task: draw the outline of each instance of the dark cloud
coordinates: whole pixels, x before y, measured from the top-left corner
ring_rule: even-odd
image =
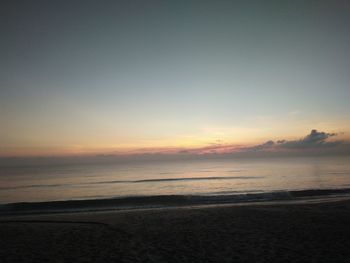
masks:
[[[332,136],[336,136],[338,134],[332,133],[319,132],[314,128],[310,133],[303,138],[298,140],[278,140],[275,142],[270,140],[262,144],[250,147],[246,147],[241,150],[248,152],[263,152],[274,151],[278,152],[279,150],[286,149],[310,149],[317,148],[315,149],[325,148],[329,148],[340,145],[344,142],[340,141],[334,141],[330,142],[326,140]]]
[[[290,148],[306,148],[327,147],[332,147],[340,144],[342,142],[340,141],[327,142],[326,140],[331,137],[336,135],[335,133],[331,133],[319,132],[317,130],[313,129],[310,134],[299,140],[295,140],[287,141],[286,140],[278,141],[277,143],[279,147]]]

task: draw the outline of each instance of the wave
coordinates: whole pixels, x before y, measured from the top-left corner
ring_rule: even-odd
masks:
[[[107,199],[74,200],[62,201],[37,202],[31,203],[15,203],[0,205],[0,215],[47,213],[74,212],[87,211],[118,210],[163,207],[175,207],[199,205],[214,205],[227,204],[255,202],[274,201],[297,200],[302,200],[319,197],[350,197],[350,188],[342,189],[313,189],[289,191],[280,191],[253,193],[222,194],[214,195],[170,195],[148,196],[132,196]]]
[[[156,178],[152,179],[132,180],[120,180],[102,181],[85,183],[73,184],[55,184],[29,185],[9,187],[1,187],[0,190],[8,190],[21,189],[30,188],[63,187],[68,187],[79,186],[90,185],[107,184],[111,184],[134,183],[153,183],[162,182],[185,181],[194,181],[217,180],[238,180],[260,179],[264,177],[260,176],[224,176],[220,177],[216,176],[217,177],[192,177],[170,178]]]
[[[228,180],[239,179],[243,180],[248,179],[246,180],[253,179],[259,179],[264,177],[258,176],[249,176],[251,177],[245,176],[247,177],[241,176],[225,176],[221,177],[216,176],[214,177],[192,177],[172,178],[163,178],[135,180],[125,181],[121,180],[111,181],[104,181],[93,183],[94,184],[116,183],[142,183],[157,182],[161,182],[182,181],[193,181],[212,180]]]

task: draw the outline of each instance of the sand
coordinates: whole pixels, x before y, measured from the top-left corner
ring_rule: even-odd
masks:
[[[0,217],[0,262],[146,262],[350,262],[350,201],[338,201],[308,204],[276,204],[190,208],[181,208],[99,212],[5,217]]]

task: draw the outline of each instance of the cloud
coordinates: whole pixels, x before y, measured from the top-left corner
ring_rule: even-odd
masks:
[[[334,133],[328,133],[312,129],[311,132],[301,139],[293,140],[280,139],[275,141],[269,140],[264,143],[248,147],[240,145],[222,144],[219,140],[207,147],[175,149],[169,153],[181,155],[208,156],[213,155],[217,156],[221,155],[225,156],[268,156],[296,154],[308,154],[312,155],[317,154],[336,154],[341,153],[341,154],[350,152],[350,145],[345,141],[335,140],[329,141],[329,138],[334,137],[338,134]]]
[[[82,163],[106,163],[110,162],[114,163],[119,162],[124,163],[128,162],[141,161],[178,160],[221,158],[247,158],[293,156],[307,156],[338,155],[350,155],[350,145],[349,141],[333,140],[328,140],[338,134],[332,133],[320,132],[314,129],[303,138],[296,140],[288,140],[282,139],[274,141],[269,140],[261,144],[248,147],[243,145],[223,144],[221,140],[216,140],[215,143],[205,147],[191,148],[179,148],[175,147],[161,148],[145,148],[127,152],[111,152],[99,155],[77,156],[55,157],[35,157],[29,158],[27,157],[19,158],[0,157],[0,166],[39,164]]]
[[[332,147],[340,144],[342,142],[340,141],[334,141],[330,142],[326,141],[328,138],[338,135],[334,133],[331,133],[319,132],[315,129],[313,129],[308,135],[303,138],[299,140],[290,140],[292,141],[283,140],[277,141],[278,146],[280,147],[287,148],[313,148],[328,147]]]
[[[326,141],[331,137],[338,135],[334,133],[319,132],[314,128],[310,133],[303,138],[298,140],[288,140],[282,139],[275,142],[271,140],[259,145],[248,147],[242,148],[242,152],[278,152],[290,150],[309,150],[316,149],[320,150],[322,148],[326,149],[327,148],[333,148],[340,145],[344,144],[344,142],[339,140],[335,141]]]
[[[212,145],[204,147],[189,149],[179,149],[178,152],[180,154],[201,154],[199,155],[208,154],[216,154],[231,153],[237,151],[238,148],[239,150],[239,146],[235,145],[230,145],[232,144],[227,145],[221,144],[212,144]]]
[[[249,151],[253,151],[253,152],[257,151],[261,151],[266,150],[272,148],[275,144],[275,142],[271,140],[268,141],[262,144],[250,147],[244,148],[243,150]]]

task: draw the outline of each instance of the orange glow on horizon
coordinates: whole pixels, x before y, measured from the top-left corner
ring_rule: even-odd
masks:
[[[93,143],[94,139],[89,140],[86,138],[79,144],[60,143],[63,146],[51,146],[47,143],[36,144],[37,146],[30,145],[16,146],[6,146],[0,148],[0,157],[26,157],[71,156],[115,155],[130,155],[151,153],[174,154],[181,152],[187,152],[195,154],[220,153],[234,152],[246,147],[250,147],[261,144],[269,140],[297,140],[302,138],[311,130],[301,131],[299,136],[286,135],[282,136],[272,136],[269,130],[265,131],[256,129],[246,129],[210,128],[206,128],[201,133],[188,135],[179,135],[172,138],[146,139],[135,140],[134,142],[130,139],[122,143]],[[337,134],[336,138],[329,138],[330,141],[335,140],[339,140],[350,141],[348,133],[339,132],[335,131]],[[324,130],[328,132],[334,132],[329,130]],[[116,140],[115,140],[110,139],[111,142]]]

